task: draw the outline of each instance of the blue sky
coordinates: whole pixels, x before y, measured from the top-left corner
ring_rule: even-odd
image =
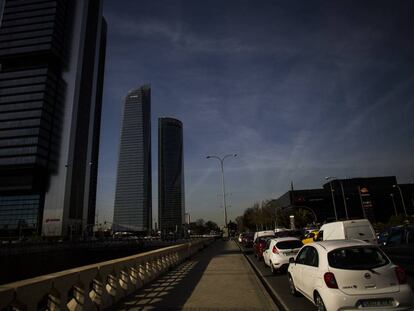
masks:
[[[237,152],[238,158],[226,160],[225,169],[230,219],[234,219],[255,202],[280,196],[289,189],[292,180],[297,188],[318,188],[324,181],[324,176],[353,177],[396,175],[400,183],[414,181],[414,121],[414,4],[410,1],[278,1],[271,0],[147,1],[114,1],[106,0],[103,12],[108,22],[108,39],[100,153],[97,207],[100,221],[112,219],[121,121],[122,101],[128,90],[146,83],[152,83],[152,101],[153,215],[157,218],[157,117],[174,116],[183,122],[184,130],[186,206],[192,218],[212,219],[222,225],[221,188],[218,162],[204,158],[209,154],[222,155]]]

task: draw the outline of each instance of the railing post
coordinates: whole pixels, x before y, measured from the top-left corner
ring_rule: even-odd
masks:
[[[48,298],[47,309],[51,311],[56,311],[65,310],[67,297],[67,293],[66,295],[62,295],[56,288],[53,288],[49,294]]]
[[[122,296],[126,296],[131,293],[132,293],[133,289],[134,289],[130,278],[130,269],[129,267],[125,267],[119,271],[119,281],[120,289],[124,292]]]
[[[173,256],[171,251],[170,251],[167,256],[167,261],[168,267],[170,270],[170,268],[173,264]]]
[[[89,286],[86,288],[85,284],[79,283],[73,286],[73,290],[74,292],[73,297],[67,304],[68,311],[69,310],[87,310],[91,309],[92,304],[91,300],[89,296]]]
[[[89,296],[92,302],[96,307],[98,310],[102,310],[104,308],[105,304],[105,300],[107,300],[108,295],[105,288],[104,283],[99,275],[97,275],[93,280],[92,286],[92,290],[90,291]]]
[[[112,273],[108,274],[105,286],[107,292],[110,296],[112,301],[114,302],[118,301],[116,299],[118,287],[118,280],[114,274],[114,272],[110,272]]]
[[[159,272],[159,257],[158,255],[154,255],[152,262],[152,266],[151,264],[153,271],[153,279],[156,279],[160,273]]]
[[[139,263],[135,263],[131,268],[130,277],[132,283],[136,290],[142,287],[143,283],[140,276],[139,269]]]
[[[140,262],[138,265],[138,271],[139,277],[142,281],[143,284],[146,284],[148,281],[148,276],[147,272],[145,268],[146,268],[146,264],[145,262],[143,263]]]
[[[163,272],[168,271],[169,268],[168,257],[169,254],[167,252],[162,255],[162,260]]]
[[[146,275],[148,279],[147,280],[149,283],[152,279],[152,275],[153,275],[152,273],[151,258],[148,258],[146,263],[145,265]]]

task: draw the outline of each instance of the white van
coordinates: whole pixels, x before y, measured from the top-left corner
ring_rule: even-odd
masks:
[[[324,224],[320,229],[318,236],[318,240],[326,240],[349,239],[356,239],[365,241],[373,244],[377,244],[375,232],[369,220],[365,219],[360,219],[354,220],[341,221]]]

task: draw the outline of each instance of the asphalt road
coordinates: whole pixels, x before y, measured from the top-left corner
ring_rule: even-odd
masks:
[[[295,297],[290,294],[289,288],[289,284],[286,272],[275,275],[272,274],[269,267],[265,266],[263,260],[259,261],[255,258],[252,249],[246,249],[241,246],[242,251],[246,254],[247,258],[254,266],[264,280],[271,289],[274,295],[279,302],[281,308],[285,309],[287,311],[301,310],[305,311],[310,310],[318,310],[309,300],[302,296],[298,297]],[[411,288],[414,288],[414,275],[408,275],[408,282]],[[401,266],[405,268],[403,263]]]
[[[255,258],[253,254],[252,249],[246,249],[242,248],[251,263],[256,267],[260,274],[272,289],[274,294],[281,305],[282,308],[288,311],[301,310],[301,311],[314,310],[318,310],[309,300],[302,296],[298,297],[295,297],[290,294],[288,278],[286,273],[281,273],[274,275],[270,272],[270,268],[265,266],[263,260],[259,261]]]

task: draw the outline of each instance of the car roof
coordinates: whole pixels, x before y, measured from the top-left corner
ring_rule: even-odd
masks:
[[[266,240],[274,238],[274,236],[270,235],[265,235],[263,236],[257,237],[257,240]]]
[[[309,245],[315,244],[320,246],[323,248],[328,252],[335,249],[348,247],[357,246],[376,246],[373,244],[371,244],[361,240],[350,239],[344,240],[333,240],[321,241],[315,242]]]
[[[274,233],[274,230],[263,230],[261,231],[257,231],[254,233],[259,234],[263,234]]]
[[[270,240],[279,242],[282,241],[291,241],[289,240],[301,241],[301,240],[295,237],[282,237],[278,238],[273,238]]]

